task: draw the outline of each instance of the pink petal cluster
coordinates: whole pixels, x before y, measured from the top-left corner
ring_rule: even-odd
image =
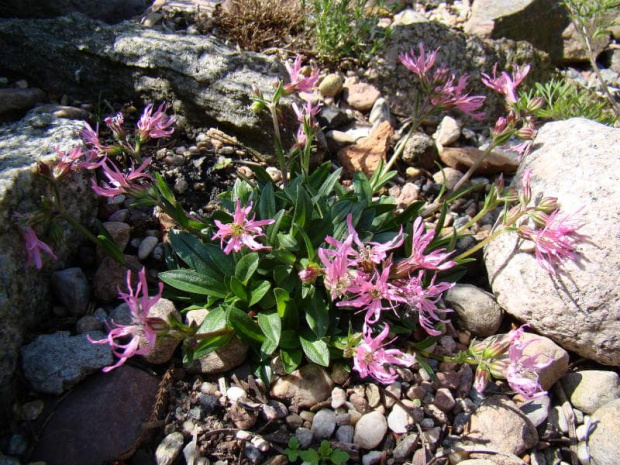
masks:
[[[150,324],[148,315],[151,309],[161,297],[163,289],[163,283],[159,282],[159,293],[149,298],[145,267],[138,273],[139,279],[135,292],[131,289],[131,271],[127,271],[127,293],[119,292],[121,299],[125,301],[131,312],[132,324],[128,325],[112,324],[116,326],[108,333],[107,338],[95,341],[89,338],[90,342],[96,344],[109,344],[113,353],[118,359],[117,363],[102,370],[108,372],[122,365],[131,357],[135,355],[147,355],[155,345],[157,334]],[[141,339],[146,340],[147,346],[140,348]],[[131,338],[126,341],[127,336]]]
[[[55,260],[58,259],[49,246],[38,238],[32,227],[28,226],[24,235],[25,244],[28,258],[27,266],[34,264],[35,268],[40,270],[42,267],[42,262],[41,251],[47,254]]]
[[[412,248],[411,256],[407,259],[399,261],[395,265],[394,274],[399,277],[404,277],[419,269],[444,271],[453,267],[458,263],[447,260],[453,253],[445,253],[445,249],[438,249],[433,251],[428,254],[424,253],[434,238],[435,234],[433,230],[426,231],[422,218],[418,217],[413,225]]]
[[[272,247],[263,245],[257,242],[255,238],[265,236],[261,227],[273,224],[275,220],[271,219],[256,221],[254,220],[255,216],[248,220],[248,216],[252,210],[252,203],[243,209],[238,199],[233,217],[233,222],[229,224],[225,224],[215,219],[215,223],[218,228],[217,232],[212,238],[212,240],[219,238],[221,243],[221,247],[225,246],[223,241],[228,240],[226,247],[222,249],[227,255],[233,251],[238,252],[245,246],[252,250],[268,250]]]
[[[356,349],[353,360],[354,364],[354,369],[359,372],[362,377],[371,376],[381,383],[388,384],[392,383],[396,380],[398,376],[392,365],[411,366],[415,361],[415,356],[404,353],[396,349],[385,349],[385,347],[393,341],[383,343],[389,332],[389,327],[386,323],[384,329],[373,340],[370,328],[366,327],[363,336],[363,340]]]
[[[290,83],[284,85],[284,89],[286,96],[296,92],[312,92],[319,78],[320,71],[318,69],[315,73],[308,77],[304,76],[301,72],[302,64],[301,65],[302,57],[298,55],[292,65],[285,63],[285,65],[290,77]]]
[[[539,383],[539,371],[547,367],[552,363],[551,359],[543,354],[539,353],[531,356],[524,355],[525,348],[535,340],[527,342],[522,341],[521,336],[528,325],[524,325],[519,328],[510,332],[509,336],[512,343],[508,351],[509,362],[506,372],[506,378],[512,389],[522,395],[527,399],[531,399],[542,396],[545,392]],[[540,360],[546,357],[548,360]]]
[[[418,76],[423,88],[429,95],[430,101],[436,110],[445,111],[455,108],[467,115],[479,120],[484,119],[484,112],[478,112],[485,100],[485,96],[472,96],[467,92],[468,74],[463,74],[459,79],[444,66],[437,68],[431,73],[435,65],[438,49],[427,54],[422,43],[419,43],[419,54],[412,48],[409,53],[401,53],[398,58],[404,66]]]
[[[308,98],[305,105],[300,108],[296,103],[291,104],[300,124],[295,137],[296,141],[295,146],[301,148],[305,147],[308,140],[308,136],[307,132],[312,130],[312,129],[316,124],[315,117],[319,110],[319,103],[313,104],[310,98]]]
[[[555,267],[567,259],[571,260],[575,259],[575,245],[585,237],[577,231],[584,223],[575,217],[579,214],[579,210],[571,215],[559,217],[559,209],[547,216],[543,212],[538,215],[540,217],[546,217],[546,225],[542,228],[534,229],[530,227],[523,226],[518,229],[518,234],[523,238],[533,242],[536,260],[541,267],[550,274],[555,275]]]
[[[166,114],[167,107],[163,102],[153,114],[153,104],[148,104],[145,108],[143,113],[137,124],[140,135],[141,142],[143,142],[150,138],[160,138],[169,136],[174,132],[174,128],[170,127],[175,123],[175,116],[168,117]]]
[[[482,82],[488,87],[505,96],[507,101],[510,103],[517,103],[516,89],[522,82],[529,72],[530,68],[530,64],[523,67],[516,66],[511,76],[505,71],[498,76],[497,75],[497,62],[493,69],[493,75],[492,77],[485,73],[482,74]]]
[[[420,270],[417,276],[411,276],[406,280],[401,280],[398,282],[408,305],[417,311],[420,323],[427,333],[434,336],[442,333],[434,328],[435,323],[440,322],[446,322],[443,315],[453,311],[450,309],[440,309],[437,305],[443,293],[453,287],[454,283],[443,283],[435,284],[436,275],[432,278],[430,283],[426,286],[423,285],[424,271]]]
[[[122,172],[111,160],[107,159],[102,165],[103,174],[107,177],[108,183],[103,183],[103,187],[99,187],[93,179],[92,181],[92,189],[99,195],[107,197],[113,197],[120,194],[125,194],[134,195],[144,191],[146,187],[143,181],[152,179],[150,175],[145,172],[146,169],[151,162],[151,158],[147,158],[138,168],[134,168],[133,162],[131,168],[128,173]]]
[[[58,179],[65,174],[71,171],[82,169],[93,170],[101,166],[104,162],[106,158],[100,158],[98,153],[92,150],[84,151],[81,146],[76,146],[68,152],[61,151],[57,149],[58,163],[54,166],[53,171],[54,178]]]
[[[125,132],[123,127],[124,121],[124,115],[120,112],[115,116],[109,116],[104,118],[104,122],[113,133],[117,139],[125,139]]]
[[[401,261],[395,267],[388,252],[401,246],[405,240],[402,231],[387,243],[362,242],[352,224],[352,215],[347,218],[349,234],[343,242],[330,237],[325,238],[326,243],[335,248],[328,249],[320,248],[318,254],[324,267],[323,274],[325,287],[330,291],[332,300],[341,299],[336,306],[359,308],[359,312],[365,312],[365,325],[374,324],[379,320],[383,311],[390,310],[398,315],[397,308],[402,304],[417,312],[421,326],[430,334],[440,334],[434,327],[435,322],[444,321],[444,315],[450,309],[440,309],[438,305],[441,294],[453,286],[449,283],[435,284],[435,276],[426,287],[423,283],[425,270],[444,270],[454,266],[457,262],[446,262],[449,255],[440,250],[427,255],[423,253],[434,237],[434,232],[425,233],[422,220],[418,219],[414,225],[413,246],[412,258]],[[412,276],[413,271],[418,271],[418,275]]]

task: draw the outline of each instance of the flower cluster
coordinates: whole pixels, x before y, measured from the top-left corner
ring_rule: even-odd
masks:
[[[472,118],[480,120],[484,118],[484,112],[477,111],[484,105],[485,96],[472,96],[467,91],[468,75],[464,74],[458,78],[445,66],[441,66],[433,70],[437,56],[438,50],[428,53],[424,50],[424,45],[419,43],[419,54],[412,48],[409,53],[400,53],[399,58],[403,65],[417,76],[424,91],[429,96],[432,112],[441,112],[455,108]]]
[[[449,310],[438,307],[440,296],[454,285],[450,283],[435,284],[435,276],[425,285],[425,271],[447,270],[457,263],[447,259],[451,256],[442,249],[425,253],[434,236],[434,232],[424,232],[424,225],[420,217],[414,224],[411,256],[394,265],[391,252],[404,244],[404,236],[402,230],[390,241],[383,243],[362,241],[352,224],[352,215],[347,215],[348,235],[343,242],[327,236],[325,242],[333,248],[320,248],[318,253],[323,266],[323,281],[337,307],[352,307],[364,313],[364,341],[358,348],[355,367],[364,376],[369,373],[382,382],[392,376],[378,369],[396,358],[404,363],[409,360],[404,354],[398,359],[398,351],[382,351],[370,358],[371,348],[384,347],[381,343],[390,329],[386,322],[384,329],[374,341],[371,337],[371,326],[381,321],[384,312],[389,311],[397,318],[405,312],[413,311],[417,314],[420,325],[431,335],[441,334],[435,327],[436,323],[444,321],[444,316]]]
[[[95,344],[109,344],[113,353],[118,359],[117,363],[102,370],[108,372],[123,365],[129,358],[135,355],[147,355],[153,349],[158,334],[166,324],[161,319],[149,317],[150,310],[159,300],[163,291],[163,283],[159,283],[159,293],[149,298],[145,267],[138,274],[139,281],[134,292],[131,286],[131,271],[127,271],[127,286],[128,292],[124,293],[119,290],[119,295],[129,308],[132,321],[128,326],[115,323],[105,339],[97,340],[88,339]]]

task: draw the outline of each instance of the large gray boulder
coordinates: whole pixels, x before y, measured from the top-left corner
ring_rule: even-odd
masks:
[[[450,28],[438,22],[421,21],[413,24],[394,26],[392,35],[385,43],[385,48],[371,62],[373,73],[372,83],[379,88],[389,103],[391,111],[399,115],[412,115],[418,91],[415,76],[397,59],[400,53],[409,52],[412,47],[418,54],[418,43],[424,43],[427,52],[440,48],[435,66],[444,65],[458,76],[466,72],[470,75],[470,87],[472,95],[486,95],[487,99],[483,108],[487,113],[488,119],[493,122],[499,116],[505,113],[503,100],[499,95],[482,84],[480,78],[482,73],[491,73],[495,62],[501,71],[509,66],[530,64],[532,68],[527,82],[544,81],[550,76],[552,67],[546,54],[536,51],[532,45],[526,42],[515,42],[507,39],[486,41]]]
[[[82,240],[81,236],[68,227],[62,227],[63,242],[53,248],[60,261],[54,262],[44,257],[42,270],[26,269],[26,252],[21,232],[15,225],[13,218],[14,212],[25,213],[34,212],[38,206],[41,196],[49,193],[49,184],[34,173],[37,161],[51,161],[55,155],[54,147],[58,146],[64,151],[80,143],[79,133],[83,126],[79,122],[56,117],[49,113],[33,110],[20,121],[0,126],[0,320],[2,324],[0,331],[0,424],[3,416],[8,415],[11,398],[11,380],[17,364],[20,346],[26,329],[38,323],[48,315],[51,308],[51,296],[49,288],[50,271],[63,268],[64,261]],[[86,175],[72,173],[61,186],[61,195],[66,209],[87,226],[91,224],[97,209],[96,197],[92,192]]]
[[[63,15],[74,12],[79,12],[85,14],[94,19],[98,19],[110,23],[117,23],[124,20],[143,13],[152,2],[152,0],[11,0],[10,5],[5,4],[4,8],[0,8],[0,16],[9,17],[51,17]]]
[[[482,38],[504,38],[528,41],[538,49],[549,54],[554,63],[563,64],[571,62],[587,61],[587,56],[585,48],[577,34],[574,26],[570,21],[566,8],[557,0],[477,0],[473,3],[471,15],[465,26],[465,32],[477,35]],[[594,40],[594,51],[597,56],[609,43],[609,37],[600,37]]]
[[[174,111],[187,116],[191,122],[201,126],[214,126],[256,149],[265,153],[273,151],[272,138],[264,134],[272,134],[272,123],[266,111],[257,116],[251,109],[252,85],[266,92],[273,92],[273,81],[284,76],[283,66],[275,59],[254,53],[235,51],[213,37],[177,34],[144,27],[134,22],[126,22],[113,26],[92,20],[82,14],[73,14],[59,18],[38,20],[0,20],[0,68],[27,77],[30,82],[45,90],[89,100],[100,93],[105,98],[120,102],[142,98],[145,102],[174,101]]]
[[[580,214],[584,226],[578,231],[589,237],[577,246],[577,260],[567,262],[554,276],[547,273],[537,264],[533,253],[522,248],[515,233],[502,234],[485,248],[484,258],[493,292],[498,302],[506,311],[522,321],[529,322],[536,331],[552,339],[560,345],[585,357],[609,365],[620,365],[620,288],[617,275],[620,269],[620,181],[620,165],[618,161],[618,148],[620,144],[620,129],[613,128],[585,119],[577,118],[572,120],[549,123],[542,127],[535,141],[536,150],[525,159],[513,182],[519,186],[525,168],[532,168],[531,184],[533,197],[541,194],[557,197],[564,213],[572,213],[584,207]]]

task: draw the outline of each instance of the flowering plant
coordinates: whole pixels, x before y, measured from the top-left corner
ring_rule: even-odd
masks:
[[[316,129],[314,118],[318,108],[311,96],[319,74],[302,75],[300,58],[288,67],[291,83],[277,82],[270,97],[256,91],[254,110],[268,109],[273,119],[276,156],[283,174],[282,184],[276,183],[262,166],[250,165],[255,178],[239,180],[220,197],[221,208],[209,218],[196,220],[185,213],[160,175],[148,175],[149,157],[141,161],[140,148],[148,139],[169,136],[173,119],[166,116],[163,104],[153,115],[153,106],[149,104],[137,125],[133,146],[125,133],[123,114],[104,120],[116,139],[113,145],[103,145],[95,131],[87,125],[83,135],[88,148],[63,155],[55,169],[44,168],[52,180],[75,168],[100,169],[107,180],[102,186],[93,181],[93,190],[104,198],[126,193],[143,205],[157,205],[177,221],[178,227],[168,233],[174,255],[167,260],[168,270],[159,273],[160,280],[183,295],[190,308],[206,308],[210,312],[200,325],[149,319],[148,312],[162,291],[149,299],[144,270],[137,290],[120,294],[132,311],[133,323],[114,327],[102,343],[109,343],[119,360],[114,369],[132,355],[149,353],[159,335],[174,335],[182,339],[187,363],[224,346],[235,336],[249,346],[259,374],[268,380],[279,366],[289,374],[306,360],[327,367],[331,362],[352,359],[352,367],[362,376],[371,376],[383,383],[392,383],[398,375],[398,368],[419,364],[430,371],[426,358],[436,356],[425,351],[443,334],[451,310],[443,306],[441,297],[463,273],[469,256],[505,230],[514,230],[534,244],[537,260],[550,273],[561,260],[573,258],[579,222],[572,217],[559,218],[556,199],[545,197],[533,204],[528,172],[519,189],[505,187],[501,178],[490,189],[482,209],[471,221],[447,234],[444,229],[448,201],[462,195],[457,193],[428,210],[420,201],[399,212],[393,198],[379,193],[394,174],[387,171],[402,149],[402,145],[424,118],[452,108],[479,119],[483,97],[468,95],[466,76],[456,77],[443,66],[434,70],[437,52],[426,53],[421,44],[418,52],[400,55],[401,62],[417,76],[422,90],[408,135],[398,143],[391,161],[369,179],[358,171],[348,186],[340,181],[341,171],[326,163],[310,171],[310,156]],[[512,387],[530,398],[541,390],[530,373],[547,362],[523,356],[522,328],[500,341],[476,345],[447,360],[478,365],[477,388],[483,389],[490,375],[507,378]],[[509,114],[494,127],[491,148],[506,141],[509,134],[526,133],[532,123],[514,91],[527,73],[527,67],[508,73],[484,75],[485,84],[505,95]],[[470,250],[457,254],[455,247],[458,237],[482,216],[500,207],[500,222],[490,236]],[[304,92],[305,106],[293,106],[300,124],[295,142],[287,152],[280,134],[278,113],[282,98]],[[40,267],[42,251],[53,256],[51,249],[37,239],[30,227],[25,235],[31,260]],[[122,154],[131,158],[131,168],[123,171],[111,158]],[[95,238],[122,262],[122,253],[112,246],[104,235]],[[438,210],[435,226],[429,229],[423,218]],[[409,342],[405,352],[390,345],[396,340]],[[146,337],[147,344],[139,348],[139,337]]]

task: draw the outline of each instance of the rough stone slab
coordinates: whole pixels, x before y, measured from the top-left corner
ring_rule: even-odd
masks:
[[[524,322],[529,322],[536,331],[552,339],[564,348],[601,363],[612,365],[620,365],[620,287],[617,280],[620,267],[620,165],[618,161],[618,148],[620,144],[620,130],[581,118],[551,123],[542,127],[535,141],[536,150],[525,159],[513,182],[519,187],[524,169],[532,168],[531,184],[533,197],[543,194],[557,198],[565,213],[573,213],[584,207],[580,214],[585,225],[578,231],[590,237],[577,246],[578,262],[568,262],[556,276],[549,275],[536,262],[534,254],[520,248],[520,242],[514,233],[502,234],[485,248],[484,258],[493,292],[499,304],[509,313]]]
[[[481,72],[491,73],[494,64],[498,62],[498,69],[502,70],[515,64],[531,64],[532,68],[526,82],[545,82],[551,71],[551,64],[546,54],[537,51],[527,42],[516,42],[506,39],[485,41],[452,29],[438,22],[428,21],[394,27],[392,35],[386,40],[384,48],[371,62],[371,67],[377,72],[371,82],[379,89],[388,102],[393,114],[410,116],[413,112],[418,88],[416,84],[415,75],[401,64],[398,58],[399,53],[408,53],[412,47],[418,53],[418,43],[424,43],[427,51],[439,49],[436,65],[445,65],[458,76],[465,72],[470,75],[471,95],[487,95],[483,110],[487,111],[488,120],[494,123],[497,117],[505,113],[503,99],[480,82]]]
[[[82,236],[63,224],[62,231],[64,242],[53,249],[60,260],[54,263],[45,256],[43,270],[26,269],[26,254],[21,233],[15,226],[12,217],[15,212],[26,213],[35,211],[42,195],[48,193],[49,184],[33,174],[37,161],[51,161],[55,152],[54,147],[58,145],[61,150],[67,150],[80,142],[79,133],[83,126],[79,122],[56,117],[49,113],[46,105],[29,112],[21,121],[0,126],[0,319],[2,323],[0,334],[0,420],[6,410],[2,405],[10,405],[12,395],[10,391],[10,380],[17,364],[19,350],[25,329],[37,323],[48,314],[51,304],[48,282],[51,270],[64,268],[63,262],[74,248],[83,240]],[[64,205],[81,223],[87,226],[91,224],[96,211],[96,196],[92,192],[86,175],[72,172],[60,188]],[[32,122],[46,120],[50,124],[35,128]],[[36,229],[39,235],[44,231]]]
[[[69,332],[63,331],[52,334],[39,336],[36,340],[21,348],[23,373],[35,391],[52,394],[60,394],[65,390],[71,387],[88,375],[112,363],[113,359],[110,347],[106,345],[92,344],[87,338],[87,334],[71,336]],[[90,337],[94,340],[99,340],[106,337],[102,332],[91,332]]]
[[[100,92],[107,98],[113,97],[115,101],[134,101],[138,95],[146,102],[167,100],[176,101],[174,110],[187,116],[197,124],[216,127],[237,137],[243,142],[266,153],[274,151],[271,138],[264,135],[272,133],[272,123],[265,111],[259,117],[251,111],[252,85],[266,92],[273,92],[273,81],[285,74],[283,68],[276,59],[249,52],[237,52],[211,37],[177,34],[144,27],[134,22],[126,22],[113,26],[93,20],[81,14],[72,14],[55,19],[0,20],[0,68],[22,75],[45,90],[91,100]]]

